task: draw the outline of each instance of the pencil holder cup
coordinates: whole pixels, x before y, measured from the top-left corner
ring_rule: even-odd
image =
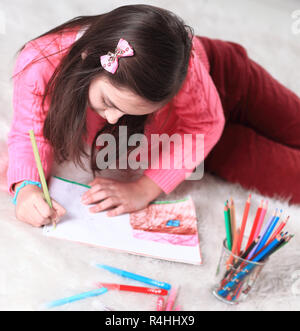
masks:
[[[216,274],[216,283],[213,287],[212,293],[221,301],[232,305],[237,304],[245,300],[253,289],[259,275],[267,261],[261,262],[255,262],[243,259],[240,257],[232,253],[227,247],[227,240],[225,239],[223,243],[222,251]]]

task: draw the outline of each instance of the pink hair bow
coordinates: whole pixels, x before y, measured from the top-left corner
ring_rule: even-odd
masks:
[[[134,52],[132,48],[128,43],[127,41],[121,38],[119,41],[114,53],[110,52],[106,55],[101,56],[100,59],[101,64],[104,69],[113,74],[115,73],[118,67],[118,58],[123,57],[133,56]]]

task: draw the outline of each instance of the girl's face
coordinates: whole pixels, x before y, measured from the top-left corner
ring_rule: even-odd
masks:
[[[115,124],[123,115],[144,115],[152,113],[160,109],[165,104],[161,103],[152,103],[144,99],[130,91],[125,89],[119,89],[110,84],[107,78],[101,77],[96,77],[91,83],[89,88],[88,105],[111,124]]]

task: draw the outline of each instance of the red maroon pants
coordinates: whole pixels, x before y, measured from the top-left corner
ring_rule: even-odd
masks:
[[[199,36],[207,53],[210,64],[210,74],[220,96],[226,120],[224,131],[219,141],[204,161],[205,170],[233,183],[240,183],[245,189],[256,189],[259,193],[271,197],[289,199],[291,204],[300,203],[300,98],[294,93],[280,83],[258,64],[249,58],[245,49],[237,43],[222,41]]]

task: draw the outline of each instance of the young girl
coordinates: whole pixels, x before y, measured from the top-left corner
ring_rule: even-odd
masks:
[[[183,181],[202,160],[198,160],[191,168],[173,166],[180,157],[171,149],[171,156],[175,161],[169,169],[148,167],[138,181],[127,183],[97,177],[96,152],[96,140],[102,133],[109,133],[122,140],[118,133],[119,126],[126,126],[128,138],[135,133],[144,133],[149,137],[153,134],[191,134],[194,142],[197,134],[204,135],[204,156],[206,170],[232,182],[238,182],[246,188],[256,188],[263,194],[290,197],[293,203],[300,203],[300,99],[272,77],[260,66],[249,58],[244,48],[238,44],[193,35],[192,30],[179,18],[167,10],[145,5],[131,5],[121,7],[102,15],[77,17],[27,43],[21,50],[14,69],[14,118],[8,138],[9,157],[8,178],[9,193],[15,197],[17,218],[38,227],[58,219],[67,211],[53,199],[52,211],[44,200],[28,134],[29,129],[34,129],[45,174],[49,177],[54,157],[59,162],[71,160],[83,167],[81,156],[87,156],[85,149],[86,143],[91,149],[91,168],[95,176],[90,189],[84,194],[82,203],[94,204],[90,209],[91,213],[108,210],[109,217],[144,208],[162,192],[169,193]],[[194,143],[193,148],[189,153],[195,156],[196,148]],[[164,160],[165,155],[159,154],[159,163]]]

